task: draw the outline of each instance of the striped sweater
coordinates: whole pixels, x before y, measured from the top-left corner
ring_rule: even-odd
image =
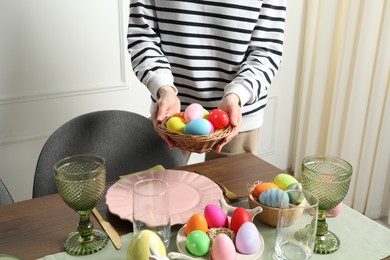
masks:
[[[261,126],[263,119],[263,109],[267,103],[267,91],[278,69],[282,55],[286,8],[286,0],[150,0],[130,0],[130,10],[128,30],[128,47],[134,72],[141,82],[146,85],[151,93],[152,101],[155,102],[158,88],[164,85],[174,86],[182,105],[182,110],[191,103],[198,103],[209,110],[217,107],[225,94],[234,93],[240,97],[242,107],[243,123],[240,131],[252,130]]]

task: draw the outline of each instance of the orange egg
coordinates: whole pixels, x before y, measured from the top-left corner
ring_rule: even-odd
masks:
[[[184,112],[180,112],[176,113],[172,116],[175,117],[179,117],[183,119],[184,120],[185,120],[184,116]]]
[[[258,197],[259,197],[261,193],[265,191],[270,189],[275,188],[279,189],[279,187],[275,184],[271,182],[264,182],[255,186],[255,188],[253,190],[253,196]]]
[[[188,221],[186,226],[185,229],[185,235],[188,236],[191,232],[195,230],[199,230],[204,232],[207,233],[208,231],[208,226],[207,221],[203,214],[197,213],[193,215],[192,215]]]

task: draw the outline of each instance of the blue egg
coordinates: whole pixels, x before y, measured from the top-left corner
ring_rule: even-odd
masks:
[[[199,118],[193,120],[186,125],[184,129],[184,134],[195,135],[207,135],[210,133],[211,129],[211,123],[207,120],[203,118]]]
[[[284,191],[280,189],[273,188],[265,191],[260,194],[259,201],[260,203],[265,205],[271,207],[279,208],[283,194]],[[284,205],[288,207],[289,199],[289,197],[287,193],[284,193],[283,201],[287,202],[283,204],[286,204]]]

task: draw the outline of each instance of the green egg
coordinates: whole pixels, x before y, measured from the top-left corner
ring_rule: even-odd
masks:
[[[290,202],[293,204],[298,205],[303,201],[304,197],[304,193],[302,192],[297,192],[291,191],[288,193],[290,200]],[[288,186],[287,190],[302,190],[302,186],[301,183],[297,182],[293,183],[292,183]]]
[[[186,249],[193,255],[198,256],[202,256],[206,255],[209,251],[211,245],[211,241],[207,234],[199,230],[194,230],[187,236],[186,243]]]

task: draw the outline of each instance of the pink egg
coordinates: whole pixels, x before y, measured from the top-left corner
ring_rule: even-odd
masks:
[[[211,259],[216,260],[222,259],[225,260],[235,260],[236,258],[236,252],[235,247],[231,239],[225,234],[220,233],[215,239],[212,245],[211,250]]]
[[[214,133],[214,128],[213,124],[210,123],[211,127],[210,134]]]
[[[204,114],[204,109],[200,104],[196,103],[192,103],[185,109],[184,114],[185,121],[188,123],[195,119],[202,118],[203,118]]]
[[[245,254],[247,255],[256,253],[262,245],[258,231],[254,223],[252,222],[245,222],[240,228],[237,233],[235,240],[235,244],[237,251],[241,253],[241,254]]]
[[[228,223],[228,218],[225,212],[218,206],[214,204],[209,204],[205,207],[204,211],[204,215],[207,221],[209,229],[210,228],[219,227],[223,227],[228,228],[229,222]]]

